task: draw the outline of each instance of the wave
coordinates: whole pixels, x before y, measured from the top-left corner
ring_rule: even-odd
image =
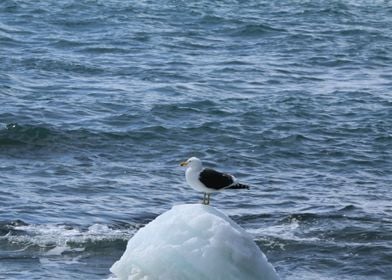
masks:
[[[271,32],[286,32],[286,30],[285,29],[275,28],[269,25],[263,24],[248,24],[236,30],[233,34],[234,36],[249,37],[256,37],[261,36],[267,34]]]
[[[285,218],[279,221],[269,219],[270,222],[265,222],[265,226],[261,227],[253,227],[248,230],[255,238],[260,247],[272,250],[284,251],[286,255],[295,255],[296,257],[308,259],[308,252],[323,252],[324,257],[328,255],[332,256],[338,262],[345,265],[348,255],[364,254],[368,256],[370,261],[377,265],[382,263],[387,264],[389,261],[390,255],[384,253],[380,255],[380,252],[389,252],[391,247],[387,244],[391,237],[387,229],[388,225],[384,224],[373,217],[372,224],[379,223],[377,227],[369,227],[369,222],[360,218],[356,218],[355,215],[351,218],[344,215],[338,216],[339,212],[354,212],[359,209],[350,205],[338,210],[325,213],[298,213],[289,215]],[[345,255],[341,255],[337,252],[345,252]]]
[[[62,146],[60,145],[71,146],[83,146],[88,145],[89,142],[94,142],[99,134],[85,129],[64,130],[47,124],[34,125],[28,124],[8,123],[6,127],[0,130],[0,149],[3,148],[7,149],[11,147],[15,147],[19,148],[24,147],[40,148]]]
[[[163,126],[157,125],[153,125],[139,128],[132,131],[122,131],[118,132],[114,131],[96,131],[82,128],[69,130],[57,128],[46,124],[36,125],[32,125],[28,124],[20,125],[16,123],[9,123],[4,129],[0,129],[0,147],[21,146],[46,147],[53,146],[68,146],[86,148],[84,147],[99,146],[99,143],[123,140],[138,140],[148,138],[158,137],[161,134],[167,132],[168,129]]]
[[[107,247],[112,248],[124,248],[126,243],[134,234],[141,225],[133,224],[110,225],[100,224],[96,224],[86,227],[72,225],[56,224],[28,224],[22,221],[19,220],[15,221],[0,223],[0,247],[3,251],[2,255],[11,256],[15,253],[28,252],[37,252],[44,255],[59,255],[72,252],[88,252],[100,250]]]
[[[18,145],[29,144],[34,144],[38,145],[43,144],[50,139],[54,140],[60,136],[58,132],[42,126],[37,126],[27,125],[21,126],[16,123],[11,123],[6,126],[6,129],[0,130],[0,146]]]
[[[34,58],[30,57],[28,58],[22,59],[18,62],[28,69],[37,70],[41,70],[49,72],[63,72],[77,74],[82,74],[86,75],[87,74],[92,75],[92,74],[96,75],[105,72],[103,68],[98,65],[84,61],[82,62],[76,59],[72,60],[65,60],[61,58],[50,57]]]
[[[138,145],[145,144],[146,141],[152,144],[160,144],[160,141],[171,139],[175,136],[180,138],[173,138],[179,142],[181,137],[186,138],[188,134],[195,134],[205,132],[214,132],[216,126],[220,126],[218,122],[196,122],[184,127],[168,126],[157,123],[142,124],[132,129],[122,130],[101,131],[82,128],[68,130],[45,124],[36,125],[11,123],[4,128],[0,130],[0,149],[7,151],[11,148],[29,148],[33,149],[37,148],[54,150],[67,148],[88,150],[89,149],[110,149],[117,145],[121,146],[125,145],[132,149]]]

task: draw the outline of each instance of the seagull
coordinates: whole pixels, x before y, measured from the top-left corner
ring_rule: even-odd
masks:
[[[187,160],[180,163],[180,166],[187,167],[185,174],[186,181],[194,190],[200,191],[204,193],[203,201],[202,204],[209,205],[210,201],[210,197],[211,193],[221,191],[225,189],[249,189],[249,186],[238,182],[235,177],[229,174],[220,172],[210,168],[203,168],[202,161],[196,157],[192,157]]]

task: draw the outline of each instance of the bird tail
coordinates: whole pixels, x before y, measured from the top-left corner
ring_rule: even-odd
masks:
[[[241,184],[242,183],[237,183],[227,188],[228,189],[249,189],[250,187],[249,185]]]

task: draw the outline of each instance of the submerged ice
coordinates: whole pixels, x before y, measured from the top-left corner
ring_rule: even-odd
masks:
[[[274,269],[249,234],[223,213],[210,206],[193,204],[175,206],[170,210],[164,213],[138,231],[129,241],[125,252],[121,258],[111,267],[111,271],[120,279],[145,280],[160,279],[164,280],[187,279],[249,279],[270,280],[279,279]]]

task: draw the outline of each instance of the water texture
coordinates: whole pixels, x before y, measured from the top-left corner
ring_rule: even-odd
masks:
[[[88,0],[40,1],[4,0],[0,2],[0,279],[106,279],[110,276],[109,267],[122,255],[127,241],[137,230],[173,205],[199,202],[202,196],[185,185],[184,172],[177,164],[190,156],[199,156],[207,166],[233,173],[240,180],[253,186],[249,191],[230,191],[212,196],[212,204],[229,215],[250,233],[283,279],[392,279],[392,1],[142,1]]]

